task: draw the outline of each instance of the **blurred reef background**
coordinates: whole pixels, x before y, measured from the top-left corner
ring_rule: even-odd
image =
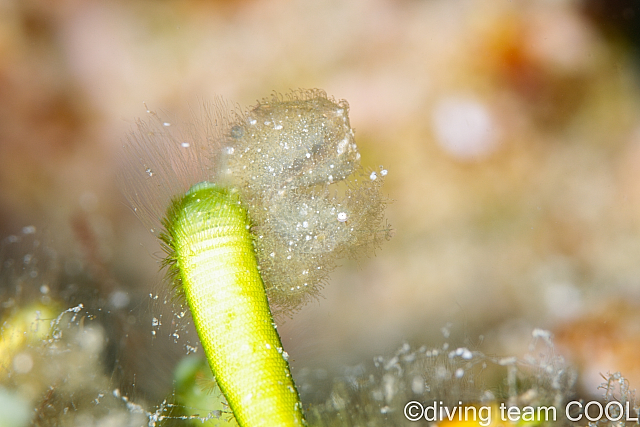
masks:
[[[174,308],[162,283],[160,246],[129,209],[117,185],[123,137],[150,108],[180,122],[217,95],[246,108],[269,94],[299,88],[320,88],[350,104],[350,115],[364,166],[389,170],[384,190],[392,201],[386,213],[396,235],[371,259],[342,263],[320,297],[291,318],[280,319],[279,329],[296,377],[314,379],[317,391],[301,388],[303,400],[323,402],[337,372],[378,355],[392,355],[405,343],[438,347],[443,341],[487,354],[520,356],[526,353],[535,327],[552,333],[554,350],[580,373],[576,389],[580,396],[598,396],[601,375],[621,371],[635,388],[640,385],[640,78],[640,3],[636,1],[574,0],[496,0],[216,1],[75,1],[3,0],[0,4],[0,239],[4,239],[0,315],[13,321],[39,303],[55,314],[79,306],[94,326],[89,342],[68,340],[98,361],[84,369],[104,374],[93,386],[116,389],[154,408],[172,393],[174,367],[198,343],[194,333]],[[25,375],[39,366],[35,354],[30,365],[23,359],[6,362]],[[21,355],[24,342],[3,348],[6,354]],[[23,274],[32,261],[39,260],[36,276]],[[34,401],[47,403],[47,391],[34,392]]]

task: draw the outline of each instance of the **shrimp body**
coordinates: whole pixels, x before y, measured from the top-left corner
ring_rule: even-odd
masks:
[[[168,255],[164,262],[176,295],[184,298],[189,307],[211,369],[239,425],[245,427],[268,426],[303,426],[304,422],[301,404],[272,315],[292,314],[307,302],[317,297],[339,259],[372,253],[390,233],[383,216],[386,199],[380,194],[386,171],[364,172],[359,163],[360,157],[348,116],[348,102],[334,100],[319,90],[300,90],[281,96],[275,95],[243,113],[228,111],[221,104],[205,107],[203,118],[192,123],[173,125],[150,111],[151,120],[139,122],[136,130],[130,134],[126,160],[130,165],[121,181],[134,210],[156,236],[161,224],[164,231],[158,234]]]

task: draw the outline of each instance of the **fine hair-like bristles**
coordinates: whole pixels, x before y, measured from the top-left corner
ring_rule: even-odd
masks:
[[[339,259],[371,253],[391,233],[383,215],[387,201],[381,190],[387,170],[364,171],[359,163],[360,157],[348,116],[349,106],[345,100],[336,101],[318,89],[293,91],[284,95],[273,94],[242,114],[220,101],[206,106],[201,117],[190,124],[167,123],[153,112],[149,121],[138,121],[136,130],[130,134],[126,152],[130,166],[122,182],[132,205],[145,224],[157,235],[161,234],[160,222],[175,199],[183,196],[191,186],[203,181],[212,182],[238,193],[252,223],[256,254],[267,294],[274,312],[290,314],[318,295]]]

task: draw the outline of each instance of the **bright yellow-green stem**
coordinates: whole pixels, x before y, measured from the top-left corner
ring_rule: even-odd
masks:
[[[300,401],[279,336],[276,330],[255,256],[249,218],[237,197],[227,190],[205,182],[196,185],[182,198],[174,202],[164,222],[166,233],[163,237],[169,253],[168,264],[189,305],[194,322],[212,371],[240,426],[246,427],[267,426],[304,426],[304,421]]]

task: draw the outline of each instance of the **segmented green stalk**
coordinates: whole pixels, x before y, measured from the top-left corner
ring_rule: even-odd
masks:
[[[163,222],[166,232],[162,237],[169,254],[166,262],[178,286],[182,288],[209,363],[218,383],[240,426],[246,427],[263,426],[303,426],[304,422],[299,397],[290,373],[287,356],[275,327],[256,260],[248,215],[236,196],[229,191],[204,181],[192,187],[185,196],[174,201]]]

